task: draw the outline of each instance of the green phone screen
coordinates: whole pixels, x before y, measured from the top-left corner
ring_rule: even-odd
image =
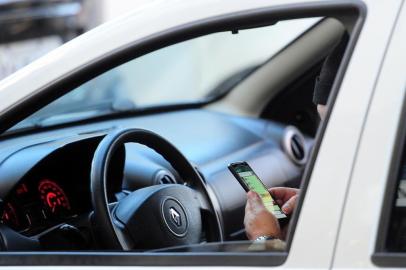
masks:
[[[235,166],[235,171],[244,182],[250,190],[254,191],[259,194],[267,210],[271,211],[278,219],[288,217],[282,212],[280,208],[275,202],[271,195],[262,182],[248,165],[241,165],[236,167]]]

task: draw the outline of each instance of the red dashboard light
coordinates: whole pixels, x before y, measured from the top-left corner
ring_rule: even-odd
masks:
[[[7,203],[4,208],[2,216],[2,221],[6,224],[7,224],[13,228],[19,228],[20,224],[16,211],[14,207],[11,203]]]
[[[28,192],[28,188],[27,188],[26,184],[22,184],[18,186],[16,190],[16,194],[18,195],[22,195]]]
[[[41,199],[44,205],[48,207],[52,214],[56,214],[62,211],[70,210],[71,208],[69,200],[64,191],[56,182],[48,179],[44,179],[39,182],[38,190],[40,194]]]
[[[62,205],[62,201],[61,200],[58,196],[58,195],[51,191],[52,192],[47,193],[46,197],[46,201],[47,205],[51,208],[52,212],[54,212],[56,208],[56,206],[60,206]]]

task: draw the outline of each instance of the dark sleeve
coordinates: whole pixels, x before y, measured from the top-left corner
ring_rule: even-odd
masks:
[[[326,105],[335,77],[339,67],[348,42],[349,36],[346,32],[333,50],[326,58],[322,66],[320,74],[316,79],[315,88],[314,90],[313,101],[316,104]]]

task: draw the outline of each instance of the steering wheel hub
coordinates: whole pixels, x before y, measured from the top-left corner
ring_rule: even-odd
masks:
[[[180,245],[194,244],[200,242],[202,226],[199,202],[197,194],[193,189],[179,184],[168,184],[148,187],[140,190],[135,191],[119,202],[115,209],[113,217],[116,221],[120,222],[125,231],[130,235],[134,248],[141,247],[150,249]]]
[[[184,208],[180,202],[174,198],[169,197],[162,203],[161,213],[165,224],[171,233],[173,233],[175,236],[182,237],[186,235],[188,227],[188,220],[186,212]]]

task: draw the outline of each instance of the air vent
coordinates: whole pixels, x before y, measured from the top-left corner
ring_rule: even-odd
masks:
[[[288,126],[286,129],[283,139],[282,145],[284,150],[288,156],[295,164],[299,165],[303,165],[306,163],[308,155],[304,137],[298,129],[292,126]]]
[[[155,176],[155,183],[158,184],[176,184],[177,182],[175,178],[170,172],[163,170],[159,171],[158,171]]]
[[[162,178],[161,177],[158,181],[159,184],[176,184],[176,180],[171,177],[172,176],[167,175],[163,175]]]
[[[302,141],[296,134],[292,136],[291,141],[291,147],[292,153],[295,159],[299,161],[301,161],[305,158],[304,146]]]

